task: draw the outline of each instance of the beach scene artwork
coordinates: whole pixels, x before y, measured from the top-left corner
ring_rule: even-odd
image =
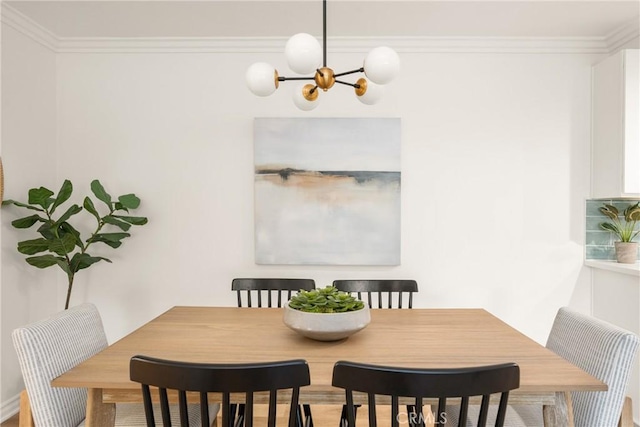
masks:
[[[255,255],[257,264],[326,265],[400,265],[400,210],[401,206],[400,119],[394,118],[256,118],[254,124],[255,206]]]

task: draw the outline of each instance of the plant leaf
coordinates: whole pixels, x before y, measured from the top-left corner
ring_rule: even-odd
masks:
[[[43,222],[43,223],[37,230],[44,238],[48,240],[52,240],[56,238],[56,236],[55,232],[57,229],[57,227],[55,223],[49,220],[47,220]]]
[[[129,223],[133,225],[143,225],[147,224],[148,220],[146,217],[123,216],[119,215],[113,215],[113,217]]]
[[[128,233],[101,233],[95,235],[88,239],[87,243],[100,242],[104,243],[113,248],[118,248],[122,244],[121,240],[131,235]]]
[[[43,222],[46,221],[45,219],[36,214],[30,216],[18,219],[15,220],[11,222],[12,226],[19,229],[25,229],[30,227],[34,225],[36,222],[41,221]]]
[[[83,205],[85,209],[95,217],[99,223],[101,219],[99,213],[98,213],[92,200],[87,196],[84,200]]]
[[[49,250],[49,240],[42,238],[24,241],[18,243],[17,250],[21,253],[27,255],[32,255]]]
[[[128,231],[130,229],[131,225],[128,223],[120,220],[110,215],[108,215],[101,219],[106,223],[119,227],[120,229],[124,231]]]
[[[615,234],[619,234],[620,230],[619,229],[615,224],[607,223],[601,223],[600,226],[603,229],[614,233]]]
[[[2,205],[11,205],[11,204],[28,209],[42,212],[46,211],[44,209],[34,206],[33,206],[20,202],[10,199],[9,199],[2,202]]]
[[[96,180],[92,181],[90,186],[92,191],[97,198],[106,204],[111,211],[112,206],[112,202],[111,197],[105,190],[100,181],[96,179]]]
[[[75,249],[76,244],[76,240],[74,236],[70,234],[66,234],[60,238],[55,239],[51,241],[49,246],[49,250],[61,256],[63,256],[71,252]]]
[[[52,255],[42,255],[38,256],[26,258],[27,263],[38,268],[46,268],[56,264],[64,271],[68,274],[70,273],[69,267],[64,258],[60,257],[56,257]]]
[[[29,190],[28,195],[28,203],[32,205],[37,205],[41,206],[46,209],[53,203],[53,199],[50,198],[54,193],[50,190],[44,187],[34,188]]]
[[[56,222],[55,224],[58,225],[62,223],[67,221],[70,217],[82,211],[82,207],[79,206],[75,204],[70,207],[67,210]]]
[[[99,233],[101,234],[97,234],[93,237],[99,236],[104,239],[106,240],[113,241],[119,241],[127,237],[131,237],[129,233]]]
[[[95,257],[90,255],[86,253],[78,253],[73,256],[70,262],[72,271],[76,272],[82,269],[88,268],[90,266],[100,261],[106,261],[111,263],[111,260],[103,257]]]
[[[632,205],[629,205],[624,211],[624,216],[626,221],[631,222],[635,222],[640,221],[640,202]]]
[[[127,213],[130,211],[119,202],[115,202],[114,205],[114,211],[121,210],[126,211]]]
[[[140,203],[140,199],[134,194],[127,194],[119,197],[118,200],[124,209],[136,209],[139,207]]]
[[[69,199],[72,193],[73,189],[72,183],[67,179],[65,179],[52,205],[50,210],[50,214],[53,214],[56,208],[63,203]]]
[[[80,232],[73,227],[72,225],[67,222],[65,222],[59,225],[59,232],[61,236],[63,236],[67,234],[69,234],[73,236],[75,241],[75,244],[82,249],[84,248],[82,240],[80,236]]]

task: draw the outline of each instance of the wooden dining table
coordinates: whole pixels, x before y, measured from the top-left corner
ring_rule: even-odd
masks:
[[[194,362],[227,363],[262,362],[305,358],[309,365],[312,384],[301,389],[301,402],[317,405],[334,405],[344,403],[344,391],[331,386],[333,365],[339,360],[343,360],[390,366],[425,368],[463,367],[515,362],[520,366],[520,387],[510,394],[510,404],[543,404],[545,426],[573,426],[570,391],[600,391],[608,389],[605,384],[534,341],[483,309],[385,309],[371,310],[371,323],[363,330],[343,340],[332,342],[315,341],[300,335],[283,324],[283,308],[190,307],[177,305],[51,382],[53,387],[80,387],[88,389],[86,425],[102,427],[114,425],[116,402],[141,402],[140,385],[129,380],[129,363],[132,356],[140,354],[161,358]]]

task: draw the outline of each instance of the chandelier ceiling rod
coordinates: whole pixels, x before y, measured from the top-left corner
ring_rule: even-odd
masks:
[[[323,67],[327,67],[327,35],[326,37],[327,31],[327,5],[326,7],[327,1],[323,0]]]
[[[383,94],[383,85],[392,80],[399,71],[399,59],[397,53],[388,47],[379,47],[372,50],[367,56],[362,67],[345,72],[337,73],[327,66],[327,0],[323,0],[323,24],[322,47],[319,46],[317,39],[307,33],[299,33],[291,37],[284,48],[291,69],[300,74],[314,72],[314,76],[302,77],[292,77],[280,76],[275,68],[266,63],[254,63],[247,71],[246,78],[250,91],[259,96],[267,96],[273,93],[279,86],[279,82],[314,80],[315,84],[305,84],[294,93],[294,102],[299,109],[310,110],[318,106],[318,88],[326,92],[336,83],[353,87],[359,100],[366,104],[375,104]],[[368,80],[362,77],[354,83],[336,79],[336,78],[356,73],[364,73]]]

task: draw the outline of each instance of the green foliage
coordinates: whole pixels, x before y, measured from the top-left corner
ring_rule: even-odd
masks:
[[[624,210],[621,217],[617,208],[611,205],[607,204],[599,208],[600,212],[612,221],[599,224],[601,228],[615,234],[619,238],[621,242],[631,242],[640,232],[640,230],[636,230],[636,225],[639,220],[640,222],[640,202],[635,202],[637,203],[628,205]]]
[[[321,289],[314,289],[309,291],[301,290],[289,300],[289,306],[294,309],[306,312],[319,313],[336,313],[359,310],[364,307],[364,303],[351,295],[341,291],[331,285]]]
[[[91,181],[91,190],[94,196],[105,205],[109,212],[104,215],[101,214],[90,197],[85,197],[82,207],[74,204],[67,208],[57,219],[53,216],[57,208],[70,199],[74,186],[66,179],[55,197],[54,192],[44,187],[29,189],[27,203],[10,200],[3,201],[2,205],[12,205],[29,210],[39,212],[13,221],[12,226],[19,229],[28,229],[36,224],[40,224],[36,231],[41,237],[19,242],[17,248],[20,253],[27,255],[26,262],[38,268],[46,268],[56,265],[62,269],[67,275],[69,283],[65,308],[68,308],[75,273],[101,261],[111,262],[108,258],[89,255],[88,250],[93,243],[103,243],[113,248],[121,246],[122,240],[130,236],[128,232],[132,225],[140,226],[147,223],[147,218],[120,214],[119,211],[129,215],[129,210],[138,208],[141,200],[133,194],[120,195],[115,202],[98,180]],[[84,210],[93,216],[96,221],[95,229],[87,239],[83,240],[79,231],[68,222],[73,217]],[[118,228],[121,232],[102,232],[105,226]]]

